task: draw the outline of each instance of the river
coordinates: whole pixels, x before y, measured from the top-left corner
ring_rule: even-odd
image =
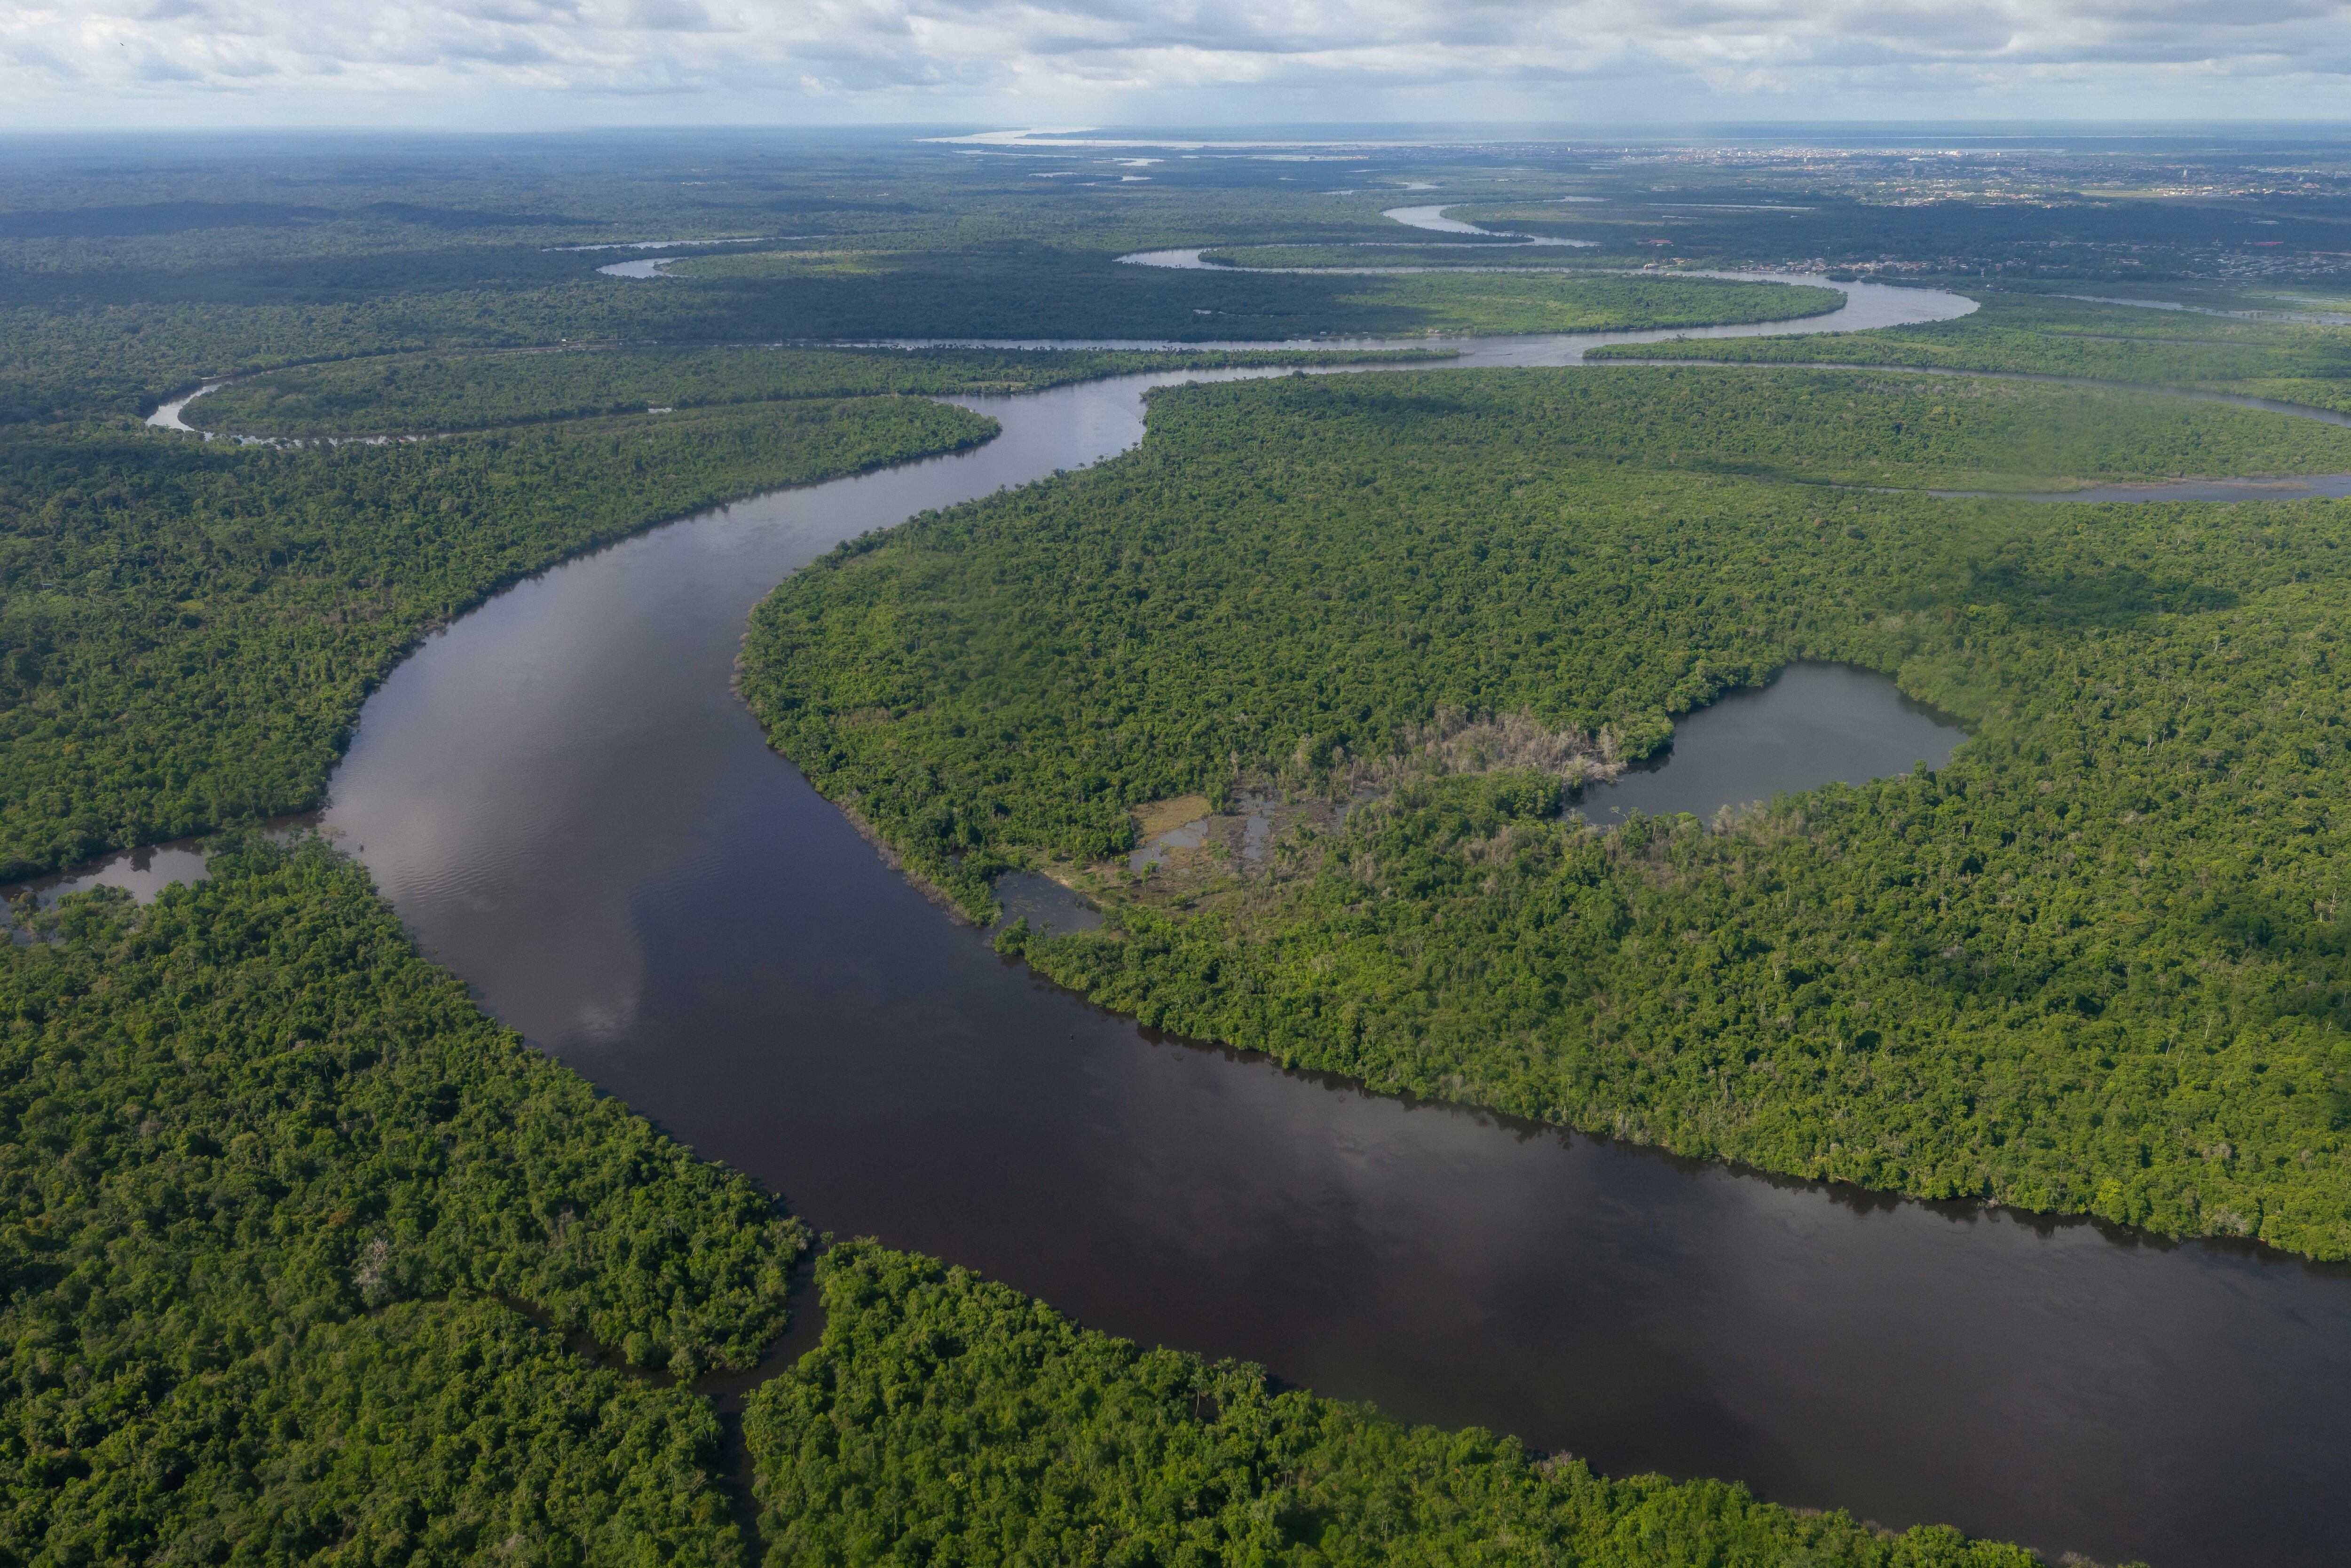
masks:
[[[1426,1422],[1489,1425],[1604,1469],[1737,1478],[1772,1500],[1979,1533],[2171,1568],[2338,1563],[2343,1550],[2331,1497],[2351,1439],[2351,1277],[2239,1245],[2165,1246],[2104,1228],[1758,1176],[1447,1107],[1415,1104],[1157,1035],[1040,981],[906,885],[764,739],[728,685],[746,616],[778,581],[842,538],[1121,452],[1139,439],[1145,387],[1223,374],[1124,377],[1020,397],[957,399],[1004,425],[982,448],[736,505],[651,531],[522,582],[427,640],[368,702],[325,813],[425,946],[500,1017],[707,1155],[763,1177],[815,1226],[967,1263],[1112,1333],[1265,1364],[1284,1379]],[[1954,297],[1857,283],[1836,315],[1725,331],[1830,330],[1959,314]],[[1570,364],[1591,344],[1660,333],[1466,340],[1461,364]]]

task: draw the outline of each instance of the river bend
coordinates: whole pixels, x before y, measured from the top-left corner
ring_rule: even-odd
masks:
[[[965,403],[1004,426],[985,447],[728,507],[644,533],[518,584],[429,639],[368,702],[325,813],[428,950],[504,1019],[701,1151],[766,1179],[813,1224],[969,1264],[1115,1333],[1264,1364],[1283,1378],[1421,1421],[1486,1424],[1607,1470],[1734,1477],[1786,1503],[1844,1508],[1891,1525],[1942,1520],[1973,1532],[2171,1568],[2339,1563],[2343,1542],[2332,1502],[2351,1438],[2351,1278],[2238,1245],[2164,1246],[2100,1228],[1750,1176],[1451,1108],[1416,1105],[1157,1035],[1043,983],[923,899],[765,741],[729,685],[746,616],[779,580],[844,538],[1119,453],[1139,440],[1147,386],[1259,372],[1137,376]],[[1716,332],[1824,331],[1949,317],[1967,300],[1855,283],[1836,314]],[[1592,344],[1679,333],[1463,340],[1460,364],[1571,364]]]

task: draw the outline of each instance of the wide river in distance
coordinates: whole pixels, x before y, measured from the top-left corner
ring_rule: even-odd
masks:
[[[427,948],[503,1019],[707,1155],[762,1177],[814,1226],[966,1263],[1111,1333],[1266,1365],[1282,1379],[1425,1422],[1485,1425],[1614,1472],[1726,1477],[1787,1504],[1844,1508],[1892,1526],[1945,1521],[1975,1533],[2172,1568],[2341,1563],[2346,1552],[2335,1501],[2351,1445],[2351,1277],[2242,1246],[2165,1245],[2094,1226],[1771,1179],[1447,1107],[1410,1103],[1156,1034],[1042,982],[908,886],[765,740],[728,683],[747,614],[778,580],[843,538],[1118,453],[1141,438],[1142,392],[1165,374],[962,402],[1002,421],[1003,434],[974,451],[748,501],[659,528],[524,581],[428,640],[368,702],[326,815]],[[1953,297],[1857,284],[1837,315],[1748,330],[1831,330],[1959,314]],[[1463,364],[1568,364],[1610,336],[1467,340]]]

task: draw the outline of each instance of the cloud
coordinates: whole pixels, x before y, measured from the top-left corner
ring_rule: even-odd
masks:
[[[31,42],[15,42],[8,48],[8,67],[30,78],[37,75],[45,74],[65,81],[78,81],[82,74],[78,67],[49,50]]]
[[[708,9],[695,0],[632,0],[628,12],[628,26],[640,29],[681,32],[707,32],[716,30]]]
[[[137,79],[149,83],[202,83],[204,79],[204,74],[179,62],[156,56],[149,56],[142,58],[136,70]]]
[[[449,0],[429,5],[339,0],[0,0],[0,75],[20,112],[54,121],[60,78],[79,78],[73,99],[103,122],[107,83],[141,97],[236,85],[252,101],[325,118],[374,116],[386,103],[569,106],[569,119],[594,118],[582,105],[653,94],[693,94],[709,119],[795,119],[815,103],[860,106],[869,118],[935,118],[993,109],[1007,120],[1062,106],[1092,114],[1131,101],[1176,114],[1186,102],[1277,106],[1299,118],[1390,104],[1463,120],[1668,104],[1736,117],[1740,102],[1886,108],[1889,101],[1998,105],[2002,111],[2069,115],[2102,100],[2157,119],[2188,112],[2290,113],[2294,92],[2325,113],[2351,77],[2351,0]]]

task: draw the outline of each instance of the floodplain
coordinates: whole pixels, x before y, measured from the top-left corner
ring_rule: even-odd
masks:
[[[2215,163],[2225,202],[2080,194],[2140,155],[2074,145],[1918,173],[1908,150],[1374,149],[1322,165],[1194,153],[1134,174],[1073,150],[848,138],[791,147],[542,146],[526,179],[438,152],[302,161],[257,195],[229,148],[146,168],[43,153],[8,169],[0,829],[17,876],[0,1129],[14,1555],[422,1553],[442,1560],[835,1563],[872,1552],[1144,1561],[1973,1563],[2328,1562],[2327,1461],[2343,1441],[2346,1237],[2344,946],[2333,939],[2342,428],[2328,256],[2341,248],[2323,157],[2288,201],[2268,145]]]

